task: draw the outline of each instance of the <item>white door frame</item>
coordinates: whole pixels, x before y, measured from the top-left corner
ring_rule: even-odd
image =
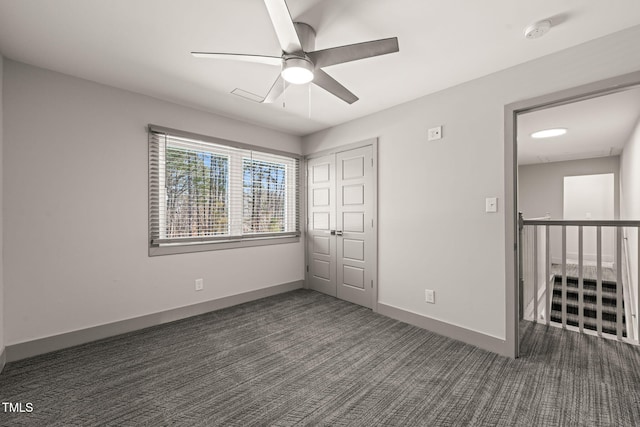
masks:
[[[505,265],[506,299],[506,342],[508,355],[515,358],[519,356],[519,296],[518,283],[519,279],[518,262],[518,229],[517,194],[518,180],[517,149],[517,118],[518,114],[570,103],[624,90],[640,84],[640,71],[619,76],[591,83],[522,101],[506,105],[504,111],[505,127],[504,131],[505,211],[505,252],[506,256]]]
[[[329,149],[311,153],[304,156],[304,164],[305,173],[304,178],[305,198],[304,205],[307,206],[309,195],[307,189],[308,178],[306,175],[308,160],[319,157],[335,154],[341,152],[368,146],[372,146],[373,172],[373,178],[372,182],[373,188],[373,211],[372,213],[373,223],[372,244],[374,245],[373,255],[373,270],[372,272],[373,286],[371,306],[374,312],[378,312],[378,214],[378,193],[377,189],[378,181],[378,138],[372,138],[358,142],[339,146]],[[307,237],[308,217],[305,207],[304,227],[305,237],[305,288],[309,288],[308,247]]]

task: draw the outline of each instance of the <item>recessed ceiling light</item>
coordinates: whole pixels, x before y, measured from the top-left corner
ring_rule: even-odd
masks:
[[[531,134],[531,137],[537,139],[547,138],[554,137],[566,134],[568,129],[564,128],[554,128],[552,129],[541,130]]]

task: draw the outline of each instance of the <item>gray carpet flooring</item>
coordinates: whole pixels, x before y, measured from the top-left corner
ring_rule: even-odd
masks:
[[[311,291],[299,290],[207,314],[8,364],[0,377],[0,401],[5,402],[32,402],[34,412],[17,414],[0,412],[0,426],[11,426],[375,426],[640,426],[640,352],[637,347],[530,323],[523,323],[522,358],[511,360],[374,313],[369,310]]]

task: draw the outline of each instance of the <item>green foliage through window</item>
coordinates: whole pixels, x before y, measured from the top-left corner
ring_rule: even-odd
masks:
[[[229,162],[228,158],[210,153],[187,150],[174,147],[167,147],[165,157],[166,219],[166,237],[205,236],[228,234],[228,184]]]
[[[243,233],[280,232],[284,231],[286,194],[285,189],[285,178],[286,174],[285,165],[249,159],[243,159]]]

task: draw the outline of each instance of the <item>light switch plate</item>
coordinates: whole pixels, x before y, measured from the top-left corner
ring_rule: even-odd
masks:
[[[436,291],[432,290],[425,289],[425,300],[428,304],[429,303],[435,304],[435,292]]]
[[[486,198],[486,204],[485,209],[487,213],[493,213],[497,212],[497,198],[495,197],[489,197],[491,198]]]

